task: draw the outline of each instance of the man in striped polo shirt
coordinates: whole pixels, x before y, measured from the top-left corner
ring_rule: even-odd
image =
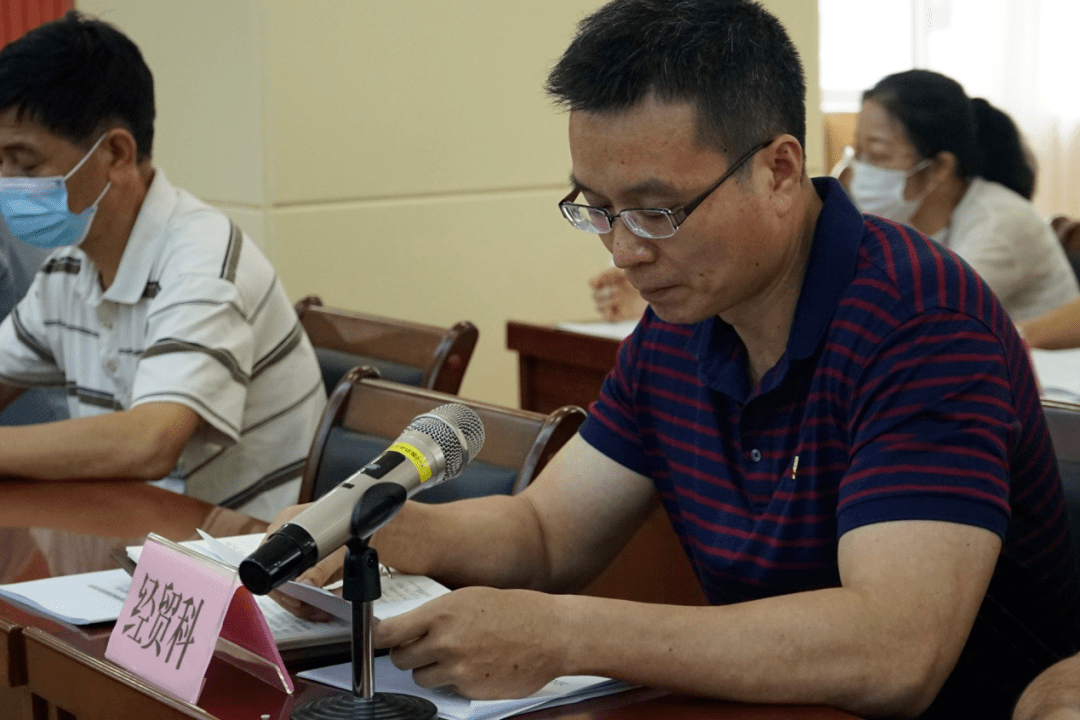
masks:
[[[373,538],[383,561],[405,572],[428,574],[461,589],[378,625],[374,641],[424,686],[450,685],[475,698],[525,696],[558,675],[584,673],[739,701],[830,704],[862,716],[1006,718],[1023,685],[1045,666],[1075,649],[1078,590],[1059,478],[1026,353],[999,302],[963,261],[911,229],[858,213],[836,181],[809,179],[804,163],[805,87],[799,57],[779,22],[750,0],[615,0],[587,18],[547,82],[550,93],[568,108],[573,189],[559,206],[571,225],[599,236],[651,307],[626,342],[585,425],[523,494],[440,505],[409,504]],[[581,588],[604,568],[643,521],[656,497],[664,504],[712,606],[671,607],[561,594]],[[326,561],[308,574],[320,583],[336,565]]]
[[[249,527],[250,516],[267,520],[297,497],[300,472],[326,400],[314,352],[269,261],[225,215],[172,185],[151,160],[154,112],[153,79],[136,46],[114,27],[73,12],[28,34],[0,50],[0,229],[20,241],[53,249],[25,297],[0,326],[0,408],[29,387],[65,386],[72,420],[0,429],[0,475],[24,479],[0,483],[0,527],[28,528],[55,574],[108,567],[108,550],[120,537],[137,536],[151,530],[173,537],[193,536],[196,523],[220,533]],[[30,547],[18,530],[8,530],[0,539],[8,547]],[[26,556],[14,552],[6,554],[7,573],[17,573]],[[205,502],[194,504],[173,493],[143,485],[146,480]],[[242,515],[215,507],[206,518],[206,503],[238,509]]]

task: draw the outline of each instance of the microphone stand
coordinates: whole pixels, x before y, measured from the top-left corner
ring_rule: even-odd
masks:
[[[344,567],[343,596],[351,601],[353,629],[351,643],[353,686],[352,694],[340,694],[301,704],[292,714],[293,720],[437,720],[438,708],[426,699],[410,695],[374,692],[372,635],[374,627],[373,602],[381,596],[381,585],[377,553],[366,540],[375,531],[362,518],[373,516],[365,504],[383,504],[380,525],[394,515],[404,501],[404,497],[391,499],[368,492],[360,499],[354,508]],[[387,502],[397,506],[388,507]]]

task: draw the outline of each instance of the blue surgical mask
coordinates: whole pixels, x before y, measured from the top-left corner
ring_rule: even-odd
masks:
[[[102,135],[75,167],[64,176],[39,177],[0,177],[0,215],[12,235],[25,243],[42,248],[54,248],[79,244],[85,239],[100,202],[111,185],[111,180],[95,201],[81,213],[72,213],[69,209],[66,182],[86,161],[97,148],[106,135]]]

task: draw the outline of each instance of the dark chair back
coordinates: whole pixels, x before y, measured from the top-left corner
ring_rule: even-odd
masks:
[[[1063,486],[1074,549],[1076,556],[1080,562],[1080,405],[1067,402],[1043,399],[1042,404],[1058,463],[1059,471]]]
[[[337,485],[387,448],[416,416],[447,403],[461,403],[473,409],[483,421],[486,438],[483,448],[474,460],[455,478],[417,494],[416,499],[425,502],[442,502],[494,494],[516,494],[527,486],[559,448],[576,432],[587,413],[577,406],[562,407],[547,415],[460,398],[452,395],[403,385],[377,378],[370,368],[359,367],[349,371],[333,391],[307,460],[298,502],[312,501]]]
[[[316,351],[327,392],[331,393],[344,374],[353,367],[366,366],[375,368],[383,379],[451,394],[457,394],[478,338],[478,329],[467,321],[459,322],[449,328],[445,328],[325,307],[318,296],[307,296],[295,305],[300,320]]]

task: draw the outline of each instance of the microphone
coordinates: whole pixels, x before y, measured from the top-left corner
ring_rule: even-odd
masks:
[[[451,403],[440,406],[415,418],[389,448],[276,531],[239,565],[239,576],[244,586],[256,595],[263,595],[306,570],[347,542],[354,530],[350,527],[356,509],[359,526],[355,531],[357,537],[367,538],[392,517],[408,498],[422,490],[456,477],[479,452],[484,442],[484,426],[476,412],[462,404]]]

